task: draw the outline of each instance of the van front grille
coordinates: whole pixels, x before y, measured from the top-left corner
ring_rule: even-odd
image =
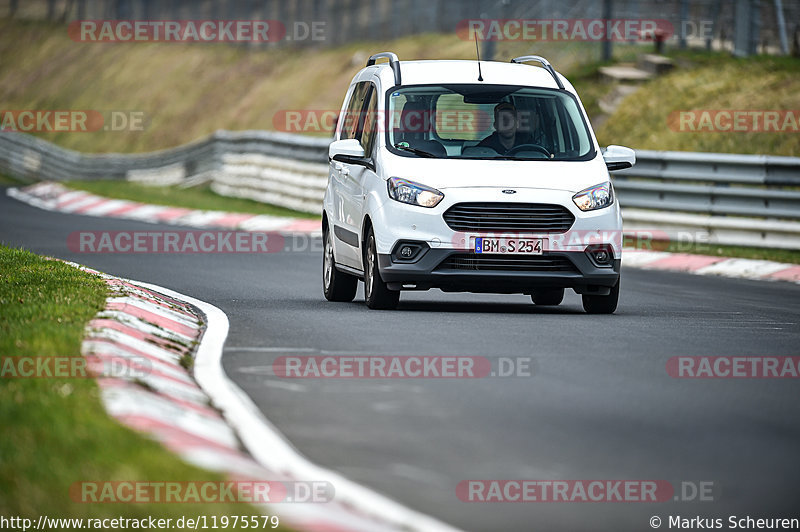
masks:
[[[551,204],[505,203],[476,203],[460,203],[453,206],[444,213],[443,217],[448,226],[455,231],[476,232],[561,233],[568,231],[574,222],[575,218],[569,210],[561,205]]]

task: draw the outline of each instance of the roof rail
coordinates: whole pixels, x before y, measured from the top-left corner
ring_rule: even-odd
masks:
[[[368,67],[376,64],[376,60],[383,58],[388,59],[390,67],[393,69],[395,84],[400,86],[401,82],[401,74],[398,56],[392,52],[382,52],[370,56],[366,65]]]
[[[548,61],[544,57],[533,55],[529,55],[527,56],[522,56],[511,59],[511,63],[523,63],[529,61],[536,61],[542,64],[543,68],[549,72],[556,82],[559,89],[565,89],[564,85],[559,78],[556,72]]]

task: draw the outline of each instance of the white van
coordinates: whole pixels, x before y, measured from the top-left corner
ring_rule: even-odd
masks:
[[[400,61],[394,53],[385,52],[370,56],[366,67],[353,78],[344,100],[334,140],[329,147],[330,169],[322,222],[324,239],[323,284],[325,297],[331,301],[352,301],[360,279],[365,282],[365,301],[371,309],[395,309],[402,291],[436,288],[446,291],[529,294],[536,305],[559,305],[567,287],[582,295],[583,307],[589,313],[614,313],[619,298],[622,219],[608,171],[632,167],[636,156],[631,149],[613,145],[601,152],[582,105],[572,85],[541,56],[523,56],[508,63],[467,61]],[[542,67],[525,64],[536,60]]]

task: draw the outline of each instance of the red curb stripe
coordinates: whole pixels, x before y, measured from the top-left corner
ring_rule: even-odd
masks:
[[[196,411],[198,414],[210,419],[219,420],[223,420],[221,414],[209,406],[192,402],[160,390],[149,392],[171,402]],[[136,386],[125,380],[113,378],[98,378],[98,385],[103,388],[110,388],[130,390]]]
[[[104,214],[104,216],[109,217],[119,217],[124,214],[127,214],[134,210],[138,209],[145,206],[145,204],[139,203],[130,203],[112,210]]]
[[[165,380],[169,380],[179,386],[197,391],[202,391],[192,382],[183,381],[179,378],[150,367],[146,367],[140,362],[130,360],[110,353],[102,352],[95,352],[86,356],[95,357],[101,359],[109,359],[119,364],[124,364],[128,367],[140,370],[149,376],[153,376]]]
[[[94,202],[88,204],[71,212],[74,214],[82,214],[93,208],[103,204],[109,201],[107,198],[98,198],[98,200]]]
[[[255,214],[227,213],[220,217],[209,222],[211,225],[227,228],[236,228],[239,224],[256,216]]]
[[[137,294],[125,294],[130,296],[150,301],[163,307],[182,312],[194,319],[198,319],[195,315],[187,310],[186,304],[173,298],[134,284],[125,281],[120,279],[109,279],[105,281],[110,285],[125,287],[151,295],[154,299],[152,301]],[[174,305],[179,307],[179,309],[175,309],[170,306],[163,303],[155,298],[166,300]]]
[[[346,528],[327,522],[321,521],[307,522],[303,521],[297,523],[305,532],[352,532],[353,529],[348,527]],[[345,511],[351,511],[349,508],[345,507]]]
[[[176,299],[147,288],[125,281],[119,280],[117,284],[149,294],[155,298],[165,300],[181,308],[187,308],[185,303]]]
[[[296,220],[285,227],[281,228],[281,231],[309,232],[321,231],[321,221],[315,220]]]
[[[59,199],[56,200],[56,208],[60,209],[77,202],[85,199],[91,196],[91,194],[85,192],[81,192],[76,194],[76,195],[67,200]],[[63,196],[67,193],[59,195],[59,198]]]
[[[156,220],[161,221],[171,221],[194,212],[193,210],[186,208],[169,208],[165,210],[160,212],[155,215]]]
[[[185,316],[195,321],[199,318],[193,314],[189,312],[183,308],[176,308],[166,303],[157,300],[147,295],[135,294],[131,293],[127,293],[126,296],[141,301],[172,311]]]
[[[146,358],[154,363],[167,368],[176,369],[180,368],[180,370],[185,371],[177,362],[169,362],[125,344],[118,343],[106,338],[89,336],[85,338],[85,342],[100,343],[112,346],[135,357]],[[186,380],[181,382],[187,384],[196,384],[194,380],[186,373]],[[103,351],[93,351],[86,355],[91,355],[100,353],[105,354]],[[110,354],[108,356],[115,356]]]
[[[125,303],[112,301],[107,304],[106,309],[120,311],[158,326],[194,339],[199,336],[200,332],[199,330],[153,312]]]
[[[152,435],[166,445],[178,451],[190,448],[204,447],[229,451],[240,452],[238,448],[219,443],[167,424],[159,420],[142,415],[123,414],[115,417],[123,423],[136,430],[148,433]]]
[[[251,482],[262,481],[268,478],[272,481],[291,481],[297,479],[283,472],[270,470],[257,463],[249,456],[246,457],[252,461],[253,461],[255,467],[264,470],[257,474],[251,474],[239,471],[230,473],[228,476],[230,480],[241,482]]]
[[[98,318],[89,322],[88,326],[91,328],[103,329],[104,328],[111,329],[139,340],[152,343],[158,347],[169,341],[149,333],[146,333],[140,330],[112,319],[106,318]],[[175,353],[176,357],[180,356],[179,353]]]
[[[677,253],[670,256],[658,259],[643,266],[649,269],[659,269],[683,271],[695,271],[704,267],[723,261],[728,259],[721,257],[714,257],[702,255],[697,255]]]
[[[206,406],[183,399],[162,391],[158,391],[156,394],[168,400],[185,408],[191,409],[195,411],[199,414],[209,419],[220,420],[224,421],[224,418],[216,411]]]
[[[764,276],[764,278],[781,280],[790,281],[800,281],[800,266],[790,266],[785,269],[780,270],[771,274]]]
[[[21,189],[24,193],[40,198],[49,199],[55,201],[55,209],[62,210],[68,206],[92,196],[97,197],[99,201],[79,208],[73,213],[82,214],[104,202],[117,201],[126,202],[122,205],[101,215],[105,217],[120,218],[129,218],[132,211],[147,207],[157,208],[152,214],[153,219],[158,221],[169,222],[191,214],[204,214],[208,211],[185,208],[161,206],[103,197],[86,192],[67,189],[62,187],[55,194],[51,191],[58,184],[47,182],[43,182]],[[235,228],[244,222],[259,215],[248,213],[226,213],[222,212],[220,217],[195,226],[200,227],[208,227]],[[295,219],[277,230],[291,232],[304,233],[319,232],[321,228],[321,221],[315,220]],[[69,194],[77,194],[67,200],[60,199]]]

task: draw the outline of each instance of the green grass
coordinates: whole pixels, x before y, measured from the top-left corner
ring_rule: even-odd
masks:
[[[725,53],[711,53],[695,51],[675,51],[670,53],[677,66],[672,72],[644,84],[640,90],[626,98],[619,107],[595,132],[601,145],[622,144],[638,149],[666,150],[799,156],[800,150],[797,131],[777,132],[688,132],[673,130],[667,120],[673,111],[702,110],[800,110],[800,60],[789,57],[757,56],[745,58],[737,58]]]
[[[636,242],[630,239],[626,238],[624,242],[624,246],[649,251],[666,251],[674,253],[685,253],[724,257],[766,260],[796,264],[800,264],[800,251],[796,250],[760,248],[752,247],[709,244],[711,243],[651,241]]]
[[[599,60],[577,65],[568,72],[563,72],[576,89],[590,119],[593,123],[593,127],[596,128],[595,120],[603,114],[599,106],[600,99],[612,90],[612,85],[602,82],[599,71],[601,67],[610,65],[620,62],[635,62],[638,55],[650,51],[649,48],[640,45],[616,44],[613,48],[613,60],[608,62]]]
[[[87,191],[102,196],[117,199],[125,199],[145,203],[205,210],[214,210],[300,218],[320,218],[310,214],[270,205],[246,199],[225,197],[214,193],[207,185],[185,188],[150,186],[124,181],[73,181],[63,183],[68,187]]]
[[[21,185],[30,184],[28,183],[13,177],[0,173],[0,185],[21,186]]]
[[[145,131],[113,132],[109,131],[44,133],[36,135],[67,148],[85,152],[143,152],[167,148],[193,141],[217,130],[280,129],[273,119],[285,110],[339,110],[351,78],[364,66],[368,56],[378,50],[392,49],[403,59],[475,59],[475,42],[460,39],[454,32],[418,35],[391,40],[351,43],[331,48],[252,48],[215,44],[145,43],[73,43],[63,25],[0,18],[0,98],[4,109],[135,111],[144,113]],[[496,58],[507,61],[513,56],[537,52],[545,55],[559,68],[567,72],[575,65],[594,60],[600,48],[588,43],[535,43],[511,42],[498,44]],[[333,132],[315,132],[328,137]]]
[[[73,483],[84,481],[220,481],[223,477],[186,464],[156,443],[119,424],[105,413],[95,381],[91,379],[40,378],[20,379],[0,378],[0,516],[19,516],[36,519],[40,516],[111,518],[119,516],[134,518],[151,516],[175,519],[183,515],[258,515],[254,508],[245,504],[97,504],[72,502],[69,489]],[[5,356],[78,356],[85,324],[105,305],[106,287],[100,279],[57,261],[47,260],[29,252],[0,245],[0,355]]]
[[[172,147],[203,137],[218,129],[282,129],[274,119],[287,110],[338,110],[351,77],[362,67],[367,56],[376,50],[393,49],[403,59],[475,59],[474,42],[460,39],[455,33],[423,34],[391,40],[356,42],[329,48],[278,48],[252,49],[221,44],[135,43],[80,43],[71,41],[63,25],[0,18],[0,99],[5,109],[88,109],[102,111],[141,111],[145,117],[145,131],[76,133],[41,133],[40,137],[83,152],[142,152]],[[627,98],[623,105],[595,130],[601,144],[624,144],[639,149],[647,149],[800,155],[797,133],[689,133],[672,131],[666,122],[670,111],[696,109],[800,109],[800,61],[790,57],[765,57],[735,58],[725,53],[669,50],[677,65],[675,71],[643,85],[641,90]],[[534,53],[545,56],[574,83],[592,119],[601,115],[597,102],[612,88],[599,81],[600,47],[597,43],[497,41],[494,60],[506,61],[513,56]],[[652,52],[652,45],[614,44],[614,61],[633,62],[640,53]],[[326,130],[309,134],[330,135]]]

